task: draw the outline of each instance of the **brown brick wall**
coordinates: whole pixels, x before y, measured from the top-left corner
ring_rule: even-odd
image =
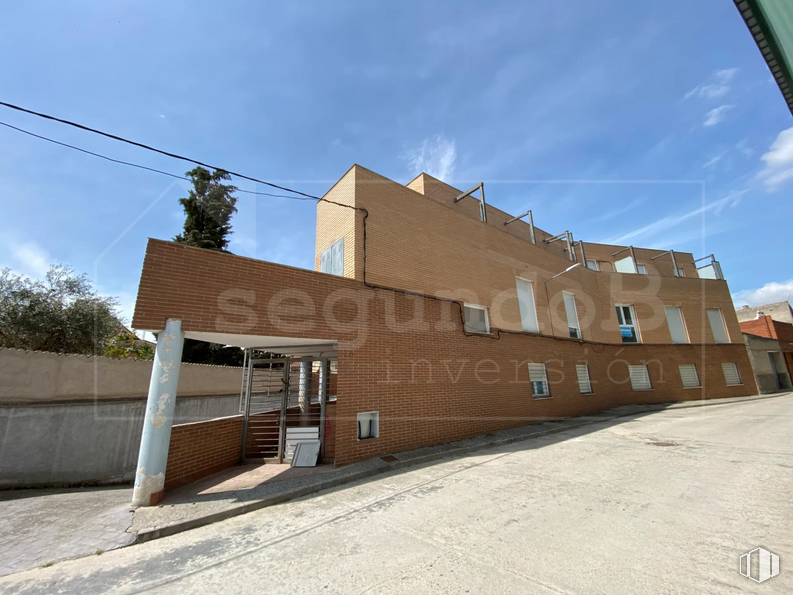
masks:
[[[199,422],[177,425],[172,428],[166,471],[165,491],[172,490],[239,463],[242,434],[242,415]]]
[[[744,344],[634,345],[591,343],[519,333],[502,333],[493,337],[465,336],[457,304],[367,287],[360,281],[150,239],[144,264],[133,326],[138,329],[160,330],[168,317],[180,318],[185,331],[235,333],[265,337],[300,337],[308,340],[335,340],[339,342],[338,385],[334,433],[336,464],[345,464],[386,453],[465,437],[553,417],[578,415],[626,403],[663,402],[748,395],[756,392]],[[548,363],[553,396],[544,400],[531,399],[525,360]],[[628,363],[650,362],[654,391],[634,393],[626,383]],[[357,441],[356,414],[365,411],[380,411],[380,439]],[[697,363],[703,384],[701,389],[682,389],[677,368],[678,363]],[[578,393],[574,364],[588,361],[595,393],[584,397]],[[721,369],[721,362],[736,362],[746,383],[737,387],[726,387]]]
[[[544,282],[573,264],[567,257],[526,241],[522,234],[504,230],[517,230],[516,223],[504,226],[507,215],[493,209],[488,226],[480,223],[476,201],[466,199],[455,205],[451,202],[458,191],[428,176],[421,176],[406,187],[359,166],[355,166],[355,204],[368,210],[366,225],[366,282],[429,294],[446,296],[488,306],[492,326],[515,330],[522,329],[514,277],[522,277],[533,282],[540,333],[569,336],[561,291],[575,293],[583,339],[616,343],[621,342],[614,304],[634,304],[643,343],[671,343],[664,305],[680,306],[692,342],[714,343],[714,338],[705,314],[705,308],[720,308],[723,312],[731,342],[742,345],[742,338],[726,281],[698,279],[691,254],[678,253],[678,265],[687,270],[685,278],[673,277],[671,260],[663,258],[651,262],[650,256],[661,254],[659,250],[636,249],[637,260],[647,262],[649,275],[597,272],[581,267],[549,282],[547,297]],[[587,243],[587,258],[609,256],[620,247]],[[363,236],[363,223],[358,221],[358,235]],[[563,246],[559,241],[549,246]]]

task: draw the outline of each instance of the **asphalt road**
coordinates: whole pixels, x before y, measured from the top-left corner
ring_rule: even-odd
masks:
[[[1,593],[403,593],[537,593],[542,594],[793,593],[793,395],[753,402],[664,411],[633,419],[625,418],[377,477],[164,539],[0,578]],[[739,555],[761,545],[781,557],[781,574],[759,585],[738,573]]]

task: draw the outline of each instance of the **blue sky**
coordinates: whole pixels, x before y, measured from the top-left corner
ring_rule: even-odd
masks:
[[[129,2],[93,3],[69,1],[7,4],[0,28],[0,99],[52,114],[311,193],[321,194],[355,162],[404,184],[423,169],[463,189],[484,179],[489,203],[516,214],[532,208],[538,226],[554,233],[570,229],[578,239],[670,248],[718,257],[738,304],[785,300],[793,290],[789,234],[793,205],[793,119],[732,1],[655,1],[455,2]],[[172,238],[184,221],[177,201],[186,187],[173,179],[99,160],[0,127],[0,264],[37,277],[49,263],[66,263],[91,276],[101,291],[118,297],[130,318],[147,237]],[[236,253],[313,269],[315,210],[314,203],[241,195],[231,248]],[[0,107],[0,121],[114,157],[181,174],[190,165]],[[266,191],[240,179],[239,188]]]

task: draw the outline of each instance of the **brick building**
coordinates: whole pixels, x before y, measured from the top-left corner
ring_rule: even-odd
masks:
[[[312,379],[334,373],[336,398],[316,420],[306,408],[301,424],[320,424],[324,452],[341,465],[376,456],[554,418],[580,415],[628,403],[653,403],[750,395],[757,391],[728,288],[714,259],[698,266],[692,254],[575,241],[571,233],[552,234],[534,226],[530,212],[518,219],[485,203],[483,186],[465,193],[423,173],[405,186],[355,165],[317,203],[316,271],[149,240],[133,322],[135,328],[162,332],[168,319],[180,320],[183,336],[295,356],[301,363],[300,390]],[[240,432],[225,431],[239,441]]]
[[[743,320],[739,322],[748,350],[758,389],[761,393],[789,390],[793,387],[791,383],[793,376],[793,324],[776,320],[762,309],[756,309],[756,318],[749,320]],[[787,308],[782,307],[775,310],[783,316],[790,311],[789,303],[783,302]],[[739,310],[738,315],[742,314],[744,310]]]

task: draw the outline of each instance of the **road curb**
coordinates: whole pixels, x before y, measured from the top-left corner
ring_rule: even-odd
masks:
[[[535,432],[493,440],[488,442],[454,448],[393,462],[387,465],[321,481],[315,484],[298,488],[265,498],[204,516],[175,523],[164,527],[139,532],[130,545],[143,543],[201,527],[324,490],[389,472],[439,460],[467,454],[481,450],[492,448],[563,432],[636,414],[636,410],[624,413],[590,419],[557,427],[542,429]],[[647,405],[646,414],[665,410],[694,408],[708,406],[738,404],[786,396],[792,393],[782,393],[770,395],[762,395],[739,401],[724,402],[720,399],[704,400],[692,402],[674,402],[675,407],[670,408],[668,403]],[[571,420],[576,418],[565,418]]]

